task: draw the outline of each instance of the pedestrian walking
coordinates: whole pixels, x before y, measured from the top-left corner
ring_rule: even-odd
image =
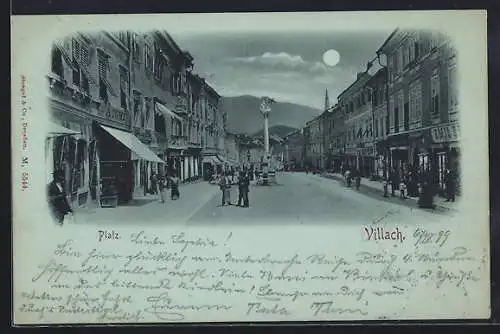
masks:
[[[238,206],[241,206],[243,201],[243,207],[249,207],[249,200],[248,196],[249,192],[249,185],[250,183],[248,175],[246,171],[241,171],[240,174],[238,182],[239,192],[238,202]]]
[[[347,168],[344,175],[345,180],[347,187],[351,187],[351,172],[349,168]]]
[[[355,182],[356,190],[360,191],[359,190],[361,181],[361,175],[360,171],[356,169],[355,172]]]
[[[454,172],[453,172],[449,169],[447,169],[444,176],[446,192],[446,201],[448,202],[450,201],[455,202],[456,186],[456,177]]]
[[[175,170],[173,174],[170,178],[171,198],[172,200],[176,200],[179,199],[180,196],[179,187],[180,180],[178,176],[178,172],[176,171]]]
[[[152,171],[150,178],[150,186],[149,193],[152,194],[156,194],[157,192],[157,176],[155,171]]]
[[[61,170],[56,170],[53,174],[53,180],[49,183],[47,188],[48,196],[49,207],[52,214],[57,224],[61,226],[63,225],[64,219],[68,214],[73,216],[73,211],[67,199],[63,184],[65,179],[64,176],[64,172]]]
[[[400,183],[399,188],[400,186],[400,197],[403,201],[404,200],[407,198],[407,185],[405,180],[402,180]]]
[[[396,169],[393,169],[393,170],[390,177],[391,179],[391,197],[397,196],[395,194],[395,192],[399,184],[398,176],[397,173]]]
[[[432,185],[432,181],[431,177],[429,173],[424,173],[426,174],[422,175],[420,195],[417,203],[420,208],[428,208],[435,209],[434,198],[434,190]]]
[[[387,198],[388,196],[389,198],[388,192],[388,188],[390,184],[389,178],[384,178],[383,189],[383,196]]]
[[[158,177],[158,190],[159,194],[160,202],[164,203],[165,201],[166,182],[166,175],[164,175],[160,174]]]
[[[223,173],[223,174],[219,182],[219,187],[222,193],[222,201],[221,205],[223,206],[227,204],[228,205],[232,205],[231,200],[231,184],[230,179],[228,173]]]

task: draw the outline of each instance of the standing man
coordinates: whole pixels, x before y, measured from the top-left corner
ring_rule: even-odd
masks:
[[[456,186],[455,174],[449,169],[447,169],[445,173],[444,180],[445,178],[446,196],[446,201],[448,202],[450,201],[455,202]]]
[[[66,196],[66,193],[63,186],[64,182],[64,173],[62,170],[58,170],[53,173],[53,181],[50,182],[47,189],[48,193],[48,198],[49,206],[50,210],[58,225],[62,226],[64,221],[65,216],[69,213],[69,214],[73,215],[73,211],[70,206]]]
[[[166,179],[165,175],[161,174],[159,174],[158,177],[158,187],[160,202],[163,203],[165,202],[165,193],[166,183]]]
[[[226,172],[223,172],[219,184],[220,189],[222,193],[222,202],[221,206],[222,206],[226,205],[224,204],[231,205],[231,200],[230,196],[231,184],[230,179],[228,175],[230,173]]]
[[[246,171],[241,171],[240,174],[238,182],[239,191],[238,206],[242,206],[241,205],[243,201],[243,207],[249,207],[249,200],[248,196],[249,190],[249,185],[250,181],[248,175]]]

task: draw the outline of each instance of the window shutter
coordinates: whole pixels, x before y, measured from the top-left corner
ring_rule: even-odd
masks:
[[[99,76],[102,77],[106,77],[107,71],[107,61],[106,57],[102,54],[99,54],[98,62],[98,66]]]
[[[91,64],[90,63],[90,59],[89,50],[87,46],[83,45],[82,44],[80,48],[81,54],[81,58],[82,64],[87,65]]]
[[[72,54],[75,59],[80,60],[81,55],[80,52],[80,43],[75,39],[73,39],[72,42]]]

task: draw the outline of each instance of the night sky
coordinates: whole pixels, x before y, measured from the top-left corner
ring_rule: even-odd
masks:
[[[194,33],[172,33],[172,36],[182,49],[188,50],[195,59],[195,72],[205,78],[222,96],[237,96],[241,95],[270,96],[280,101],[296,103],[322,109],[324,104],[325,89],[328,89],[331,104],[335,102],[337,95],[355,80],[357,72],[364,71],[369,60],[373,59],[375,53],[393,30],[364,31],[336,31],[316,33],[279,33],[273,32],[265,34],[261,32],[213,33],[198,34]],[[327,67],[322,60],[323,53],[329,49],[336,49],[340,55],[340,62],[334,67]]]

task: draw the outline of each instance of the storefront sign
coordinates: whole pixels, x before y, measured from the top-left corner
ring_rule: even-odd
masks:
[[[432,128],[431,130],[432,142],[437,143],[454,142],[459,140],[459,129],[458,124],[454,123],[455,124],[449,124]]]
[[[128,115],[126,111],[112,106],[109,104],[105,105],[101,105],[99,109],[99,114],[109,120],[112,121],[124,124],[128,124]]]

